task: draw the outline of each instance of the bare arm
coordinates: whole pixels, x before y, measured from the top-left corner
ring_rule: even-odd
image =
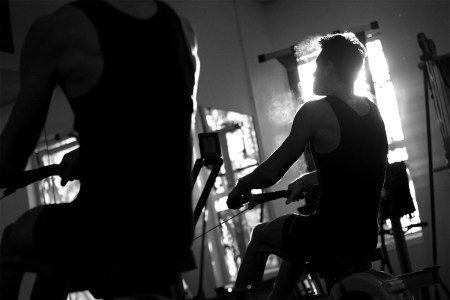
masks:
[[[291,192],[289,196],[286,201],[286,205],[294,201],[298,201],[303,195],[304,197],[304,192],[312,185],[318,184],[317,173],[316,169],[315,171],[304,173],[294,181],[288,185],[288,190],[291,191]]]
[[[229,199],[235,198],[249,190],[259,188],[266,188],[271,186],[280,180],[292,165],[303,153],[308,143],[312,138],[317,126],[317,121],[315,112],[315,105],[312,103],[306,103],[297,112],[292,125],[290,133],[280,147],[265,161],[252,172],[240,180],[242,184],[238,184],[229,195]]]
[[[191,120],[191,136],[193,136],[195,132],[195,127],[197,107],[197,95],[198,85],[200,70],[200,60],[198,54],[198,44],[196,35],[194,29],[189,21],[185,17],[180,16],[181,23],[185,38],[187,42],[187,46],[190,50],[191,56],[191,62],[194,68],[195,76],[193,89],[191,97],[193,104],[193,112]]]
[[[192,61],[195,71],[195,84],[193,94],[193,100],[196,101],[197,88],[199,76],[200,68],[200,60],[198,54],[198,43],[196,35],[193,27],[191,23],[185,18],[180,16],[182,27],[192,55]]]
[[[1,184],[11,176],[17,172],[21,171],[25,168],[28,158],[36,145],[46,120],[50,102],[56,83],[57,60],[60,49],[58,48],[53,35],[53,26],[44,20],[38,20],[33,24],[28,33],[23,46],[22,50],[20,66],[21,80],[21,89],[15,103],[7,124],[0,137],[0,144],[1,150],[0,154]]]
[[[61,185],[64,186],[66,185],[68,181],[76,180],[81,178],[81,166],[80,149],[79,147],[74,150],[65,154],[62,159],[61,164],[63,167],[63,172],[61,175]]]

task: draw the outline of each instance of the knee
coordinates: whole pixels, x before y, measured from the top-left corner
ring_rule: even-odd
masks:
[[[12,224],[10,224],[4,229],[1,240],[0,247],[0,252],[3,256],[9,247],[11,233],[12,231]]]
[[[9,224],[4,230],[2,235],[1,242],[2,244],[8,241],[10,238],[13,226],[13,224]]]
[[[264,238],[265,227],[263,223],[261,223],[254,226],[251,235],[251,243],[252,241],[254,242],[263,240]]]
[[[3,232],[2,237],[2,241],[8,237],[9,236],[12,229],[13,224],[10,224],[6,226]]]
[[[36,224],[37,219],[42,209],[43,208],[39,207],[28,211],[18,218],[18,220],[11,224],[6,227],[3,233],[1,242],[2,254],[5,254],[5,251],[9,253],[14,252],[25,254],[26,253],[34,253],[36,250],[35,240],[34,235]]]
[[[247,248],[247,251],[252,253],[252,255],[262,255],[263,258],[265,258],[274,251],[273,247],[273,241],[270,240],[270,233],[266,231],[271,230],[265,223],[261,223],[253,227],[251,238]],[[262,256],[257,256],[260,257]]]

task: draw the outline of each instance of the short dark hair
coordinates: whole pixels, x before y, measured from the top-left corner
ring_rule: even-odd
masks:
[[[345,83],[351,83],[355,81],[366,57],[366,49],[362,43],[357,38],[354,33],[348,32],[341,33],[329,34],[324,36],[319,39],[319,43],[322,49],[318,59],[323,62],[331,61],[336,67],[338,78]]]

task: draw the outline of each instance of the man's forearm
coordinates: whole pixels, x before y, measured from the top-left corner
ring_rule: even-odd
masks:
[[[245,176],[240,179],[243,183],[246,188],[251,189],[262,189],[267,188],[277,183],[283,176],[281,173],[281,176],[274,171],[269,168],[263,163],[259,166],[251,173]]]

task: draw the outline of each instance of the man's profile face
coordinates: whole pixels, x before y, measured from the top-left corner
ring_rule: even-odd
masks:
[[[313,72],[314,78],[313,91],[316,95],[320,96],[322,95],[326,95],[326,84],[328,75],[328,71],[326,65],[323,61],[319,55],[316,60],[316,69],[314,73]]]

